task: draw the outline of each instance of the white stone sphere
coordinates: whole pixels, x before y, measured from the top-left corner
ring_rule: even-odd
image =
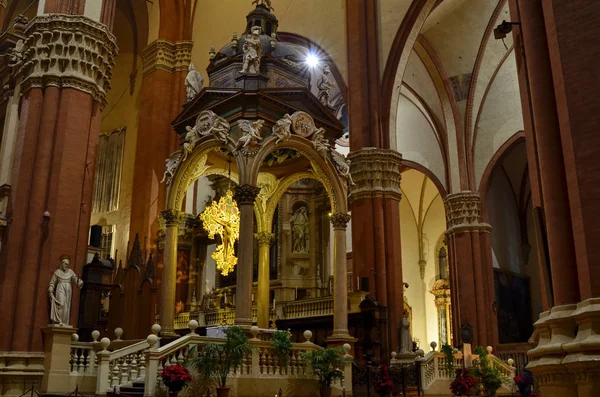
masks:
[[[511,358],[510,357],[507,361],[507,362],[511,367],[514,366],[514,360]]]
[[[92,331],[91,335],[93,339],[93,340],[95,343],[98,339],[100,335],[100,332],[97,330],[93,330],[95,331]]]
[[[114,330],[115,337],[116,335],[117,340],[120,340],[124,332],[122,328],[119,327]]]
[[[342,346],[346,354],[348,354],[350,352],[351,348],[350,344],[346,343]]]
[[[435,351],[438,345],[437,346],[437,342],[433,341],[430,343],[430,347],[431,347],[433,351]]]
[[[303,335],[306,340],[306,342],[310,342],[313,334],[310,330],[305,330],[303,334]]]
[[[153,348],[156,344],[158,340],[158,339],[157,335],[153,334],[149,334],[147,338],[147,343],[149,344],[150,348]]]
[[[103,349],[104,350],[105,350],[109,347],[110,343],[111,342],[109,338],[106,337],[101,339],[100,343]]]
[[[190,320],[188,324],[189,329],[193,332],[191,333],[195,333],[195,331],[199,326],[198,322],[195,320]]]
[[[77,342],[79,339],[79,335],[77,333],[73,333],[71,336],[71,338],[73,342]]]
[[[420,357],[422,357],[426,354],[425,353],[423,349],[420,349],[416,350],[415,354]]]
[[[254,339],[256,339],[257,338],[260,331],[259,327],[254,325],[250,329],[250,331]]]
[[[492,354],[493,348],[491,346],[487,346],[486,349],[486,350],[488,354]]]
[[[152,333],[156,335],[158,335],[160,332],[162,328],[161,327],[159,324],[153,324],[151,328]]]

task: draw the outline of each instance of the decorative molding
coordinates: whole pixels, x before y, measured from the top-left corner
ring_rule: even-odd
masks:
[[[65,88],[73,88],[90,94],[94,100],[99,102],[103,109],[106,105],[106,94],[109,90],[112,76],[112,70],[118,50],[115,37],[105,25],[79,15],[49,14],[35,17],[25,30],[26,39],[23,43],[22,58],[14,66],[23,77],[22,88],[23,94],[33,87],[44,88],[50,86]]]
[[[191,62],[191,58],[193,45],[193,41],[185,41],[173,42],[162,38],[151,43],[142,51],[143,77],[156,70],[163,70],[171,73],[183,71],[187,71]]]
[[[182,213],[179,211],[171,209],[161,212],[161,215],[165,222],[165,226],[168,227],[178,227],[182,220],[183,220]]]
[[[467,191],[448,195],[444,200],[447,220],[448,233],[455,233],[470,230],[474,230],[491,231],[491,225],[481,222],[481,200],[479,192]]]
[[[349,214],[340,213],[336,213],[332,215],[330,220],[335,230],[336,229],[346,229],[347,225],[351,218]]]
[[[263,232],[258,232],[260,233],[255,233],[255,237],[257,240],[259,248],[261,246],[270,246],[274,240],[274,236],[275,237],[273,233]]]
[[[435,304],[437,308],[445,308],[447,304],[450,304],[451,294],[449,280],[440,279],[435,282],[432,289],[430,293],[434,295],[435,299]]]
[[[253,205],[257,196],[260,192],[260,188],[246,184],[244,185],[239,185],[235,187],[235,193],[234,198],[239,205]]]
[[[4,8],[7,8],[7,0],[0,0],[0,6]]]
[[[363,199],[382,198],[388,198],[400,200],[402,195],[400,187],[401,177],[401,165],[402,157],[400,153],[389,149],[365,148],[359,151],[350,153],[348,157],[350,164],[350,171],[354,185],[350,185],[350,190],[349,199],[350,203]]]

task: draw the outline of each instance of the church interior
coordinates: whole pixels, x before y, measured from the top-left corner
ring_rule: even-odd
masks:
[[[481,380],[472,396],[600,397],[600,252],[593,236],[600,232],[600,159],[598,79],[600,2],[579,0],[0,0],[0,395],[18,397],[39,392],[44,395],[194,396],[198,395],[241,396],[362,396],[455,395],[455,368],[494,368],[498,386],[489,390]],[[185,367],[239,328],[252,347],[226,372],[222,387],[171,389],[166,368]],[[305,357],[330,349],[353,364],[334,364],[335,374],[325,387],[314,368],[305,369]],[[281,356],[274,341],[285,334],[291,350]],[[389,365],[393,387],[383,387]]]

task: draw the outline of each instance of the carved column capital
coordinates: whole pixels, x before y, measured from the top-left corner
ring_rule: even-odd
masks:
[[[235,187],[234,198],[239,205],[253,205],[259,192],[260,192],[260,188],[246,184],[244,185],[239,185]]]
[[[336,213],[331,216],[330,220],[335,230],[336,229],[346,229],[347,225],[351,218],[349,214],[340,213]]]
[[[163,39],[158,39],[147,46],[142,53],[143,75],[145,76],[156,70],[163,70],[172,73],[180,71],[187,71],[190,63],[193,45],[193,41],[184,41],[174,42]]]
[[[491,231],[491,225],[481,222],[481,199],[479,193],[471,191],[464,191],[462,192],[448,195],[445,199],[445,205],[447,221],[448,233],[454,233],[471,230]]]
[[[166,227],[178,227],[181,222],[183,219],[182,213],[179,211],[170,209],[165,211],[161,212],[161,215],[165,222]]]
[[[255,237],[257,240],[259,248],[261,246],[265,246],[269,247],[272,243],[275,237],[273,233],[265,232],[258,232],[260,233],[255,233]]]
[[[24,33],[26,37],[23,47],[16,56],[13,65],[23,77],[23,93],[33,87],[44,88],[50,86],[72,88],[89,93],[94,99],[100,103],[102,108],[107,104],[106,95],[109,90],[112,76],[112,71],[118,51],[115,37],[105,25],[80,15],[49,14],[36,16],[27,27]]]
[[[350,170],[354,184],[350,186],[350,192],[349,199],[350,203],[361,199],[380,198],[389,198],[400,200],[401,196],[400,184],[401,178],[401,164],[402,158],[401,154],[393,150],[388,149],[370,148],[364,148],[356,152],[352,152],[347,156],[350,163]]]
[[[7,6],[7,0],[0,0],[0,7],[6,8]]]

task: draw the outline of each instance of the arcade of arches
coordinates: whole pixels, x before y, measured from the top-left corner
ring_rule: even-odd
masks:
[[[70,256],[70,268],[84,281],[81,291],[73,285],[70,322],[82,340],[90,340],[93,329],[110,337],[119,326],[127,339],[145,338],[152,324],[160,323],[165,340],[184,334],[191,318],[208,334],[221,325],[289,329],[298,342],[306,328],[314,331],[314,342],[323,346],[350,343],[358,361],[370,354],[383,361],[400,347],[402,320],[407,313],[414,347],[428,350],[429,343],[461,345],[461,330],[472,328],[474,345],[493,346],[498,355],[519,356],[540,380],[545,396],[592,396],[600,387],[600,300],[600,245],[593,242],[600,232],[599,151],[600,80],[595,72],[600,52],[600,2],[580,0],[256,0],[202,1],[189,0],[0,0],[0,316],[0,395],[18,395],[44,376],[45,338],[50,332],[48,284],[63,255]],[[239,213],[233,234],[230,216],[211,232],[204,213],[231,196]],[[364,327],[364,301],[377,304],[377,336]],[[227,254],[237,261],[231,273],[220,270]]]

